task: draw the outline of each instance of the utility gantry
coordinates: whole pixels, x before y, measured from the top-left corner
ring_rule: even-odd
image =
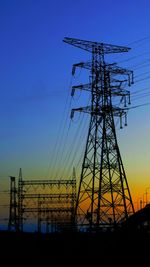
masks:
[[[76,198],[76,183],[75,176],[70,180],[50,180],[52,179],[46,180],[22,180],[22,173],[21,168],[19,173],[18,188],[18,219],[19,231],[23,231],[24,221],[29,222],[35,223],[35,219],[37,219],[38,232],[41,232],[43,227],[46,222],[46,231],[48,232],[50,227],[50,232],[59,230],[60,231],[68,230],[72,229],[72,231],[75,227],[74,219]]]
[[[134,213],[134,208],[127,180],[120,152],[117,140],[115,125],[115,117],[118,117],[120,121],[120,129],[123,125],[123,120],[126,127],[127,124],[127,105],[130,104],[130,91],[125,89],[125,85],[130,86],[133,82],[133,71],[119,67],[116,63],[110,64],[105,61],[105,54],[128,52],[130,48],[126,47],[77,39],[65,37],[63,41],[78,48],[80,48],[91,53],[92,57],[91,61],[74,64],[72,69],[72,73],[74,76],[76,68],[84,68],[90,71],[91,82],[89,83],[72,87],[72,96],[74,95],[76,90],[84,90],[90,93],[91,102],[89,106],[81,107],[71,110],[71,117],[73,117],[75,111],[82,112],[89,114],[90,120],[84,156],[82,166],[76,205],[76,216],[78,228],[84,227],[91,231],[98,230],[110,227],[113,229],[127,219],[130,215]]]

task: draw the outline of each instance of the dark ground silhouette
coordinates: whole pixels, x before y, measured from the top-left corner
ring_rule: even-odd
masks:
[[[137,232],[131,233],[116,233],[118,234],[111,233],[97,234],[75,233],[58,233],[46,235],[34,233],[26,233],[0,232],[0,266],[27,266],[67,266],[93,266],[91,267],[100,266],[143,266],[147,263],[149,267],[150,251],[150,234],[146,234]]]

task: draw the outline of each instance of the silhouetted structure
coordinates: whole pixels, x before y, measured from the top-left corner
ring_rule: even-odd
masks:
[[[133,231],[131,232],[138,231],[143,232],[150,233],[150,204],[148,204],[143,208],[141,209],[136,212],[125,221],[122,225],[124,230]]]
[[[12,177],[11,175],[10,180],[10,202],[9,211],[9,215],[8,230],[11,231],[16,231],[18,230],[18,226],[17,211],[17,201],[16,194],[17,196],[16,183],[15,177]]]
[[[130,104],[130,91],[124,88],[127,83],[129,87],[133,82],[133,72],[129,70],[119,67],[116,63],[108,64],[105,60],[105,54],[120,53],[129,51],[128,47],[119,46],[76,39],[72,38],[65,38],[64,42],[92,53],[92,60],[87,62],[82,62],[73,65],[72,73],[74,76],[76,68],[84,68],[90,71],[89,83],[72,87],[72,97],[76,90],[84,90],[90,93],[91,99],[91,103],[89,106],[81,107],[72,110],[71,114],[71,118],[74,116],[75,111],[86,113],[90,115],[90,121],[87,139],[82,168],[76,206],[76,216],[79,227],[83,226],[88,228],[90,231],[106,227],[114,227],[127,219],[130,215],[134,213],[134,208],[128,184],[117,141],[115,125],[115,117],[119,118],[120,122],[120,128],[122,128],[122,119],[124,118],[126,127],[127,123],[127,104]],[[117,100],[120,100],[119,105]]]
[[[46,231],[49,232],[49,227],[54,230],[59,229],[60,231],[66,228],[70,228],[74,227],[74,220],[76,197],[76,179],[68,180],[22,180],[22,175],[20,170],[18,185],[18,209],[19,227],[20,231],[23,231],[23,224],[24,220],[29,220],[33,223],[34,219],[37,218],[38,231],[40,232],[42,228],[42,224],[46,223]]]
[[[23,187],[22,178],[23,180],[22,175],[22,170],[21,167],[19,171],[18,186],[18,223],[19,231],[21,231],[22,233],[23,229]]]

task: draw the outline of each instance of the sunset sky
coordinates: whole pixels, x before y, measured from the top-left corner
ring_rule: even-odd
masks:
[[[122,55],[110,56],[110,62],[117,62],[121,66],[134,70],[135,83],[131,88],[132,107],[138,105],[150,102],[150,10],[150,0],[128,0],[124,1],[116,0],[75,0],[0,0],[0,89],[1,93],[0,102],[0,185],[2,189],[7,187],[10,175],[17,177],[21,166],[24,179],[65,178],[72,175],[72,166],[77,167],[77,178],[79,179],[78,165],[82,160],[83,149],[85,144],[88,122],[88,118],[77,115],[74,120],[70,122],[70,112],[72,107],[78,107],[79,103],[84,103],[85,99],[79,92],[71,102],[71,85],[80,83],[80,79],[85,78],[84,73],[78,71],[75,78],[71,77],[72,64],[91,59],[89,53],[68,45],[62,42],[64,36],[131,47],[131,51]],[[118,131],[118,141],[132,196],[136,206],[145,192],[146,188],[150,187],[150,104],[130,110],[128,114],[128,127]],[[150,202],[150,189],[147,195]]]

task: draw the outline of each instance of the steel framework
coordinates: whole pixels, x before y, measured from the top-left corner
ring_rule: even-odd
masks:
[[[58,226],[67,224],[70,228],[74,227],[74,220],[76,197],[76,179],[68,180],[23,180],[22,177],[21,170],[20,172],[18,184],[18,217],[19,227],[20,231],[23,231],[23,225],[24,220],[29,220],[37,219],[38,230],[40,233],[42,226],[42,222],[46,222],[48,226],[52,224],[56,231],[56,227],[54,227],[54,223]]]
[[[38,204],[38,232],[41,232],[42,227],[42,223],[46,223],[46,233],[58,231],[62,231],[71,230],[71,231],[75,230],[74,212],[74,208],[75,208],[72,202],[72,199],[70,202],[67,195],[67,199],[65,196],[65,200],[62,201],[59,196],[59,199],[56,205],[56,202],[53,203],[50,199],[50,201],[42,200],[39,197]],[[59,203],[60,205],[57,204]]]
[[[23,207],[23,183],[22,185],[23,180],[22,175],[22,170],[21,167],[19,171],[18,186],[18,226],[20,231],[22,232],[23,230],[23,210],[24,212]]]
[[[17,211],[17,197],[16,182],[15,177],[12,177],[11,175],[10,180],[10,196],[9,213],[8,230],[9,231],[16,231],[18,230],[18,226]]]
[[[115,121],[116,116],[120,121],[120,128],[122,128],[122,121],[124,118],[125,126],[127,125],[127,105],[130,104],[130,91],[125,89],[125,86],[130,86],[133,82],[133,72],[129,70],[119,67],[116,63],[108,64],[105,60],[105,54],[128,52],[131,48],[102,43],[87,41],[67,37],[62,41],[92,53],[92,60],[87,62],[82,62],[73,65],[72,72],[74,76],[76,68],[84,68],[90,71],[91,82],[87,84],[83,84],[72,87],[72,94],[73,96],[76,90],[84,90],[90,93],[91,99],[91,104],[88,106],[72,109],[71,118],[74,116],[74,112],[77,111],[86,113],[90,115],[90,121],[81,173],[76,205],[76,214],[77,222],[79,227],[87,227],[89,231],[104,229],[105,227],[114,228],[134,213],[134,208],[124,168],[116,136]]]

